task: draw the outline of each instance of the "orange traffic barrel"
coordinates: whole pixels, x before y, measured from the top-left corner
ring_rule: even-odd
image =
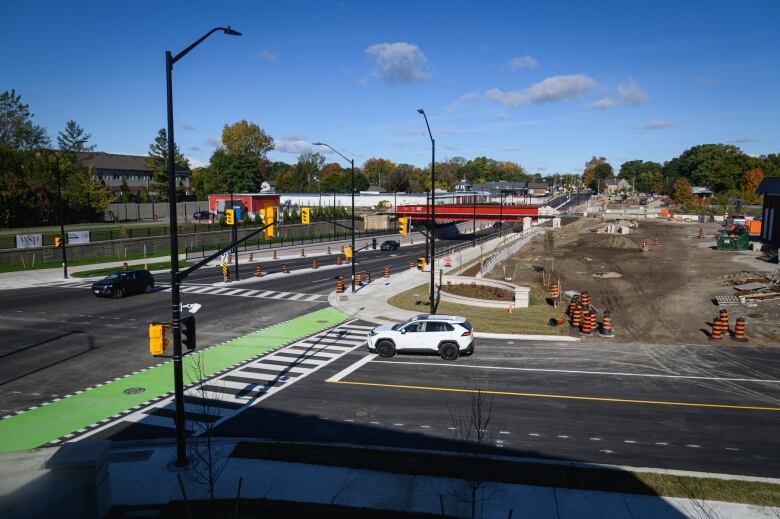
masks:
[[[303,248],[301,248],[300,252],[300,256],[303,257],[305,257],[305,249]]]
[[[361,275],[360,273],[356,273],[354,279],[354,284],[357,285],[362,285],[362,280]]]
[[[342,263],[342,258],[341,256],[337,256],[336,263],[337,265],[341,265]]]
[[[315,259],[314,258],[311,262],[311,268],[313,269],[317,269],[318,267],[317,260]]]
[[[282,272],[285,273],[289,274],[290,272],[289,268],[287,264],[283,264],[282,267]]]
[[[601,331],[601,335],[608,337],[613,337],[614,335],[611,319],[611,314],[608,310],[604,310],[603,314]]]
[[[366,271],[365,274],[366,283],[369,284],[371,283],[371,273],[370,271]]]
[[[272,259],[276,260],[277,258],[277,252],[275,249],[272,253]]]
[[[574,308],[571,314],[571,325],[575,327],[580,327],[582,320],[582,316],[583,310],[581,305],[577,304]]]
[[[565,323],[565,319],[560,317],[556,317],[558,318],[551,318],[548,323],[550,327],[556,327],[561,325]]]
[[[729,320],[728,311],[725,309],[720,309],[718,318],[720,322],[720,326],[722,334],[728,334],[729,330]]]
[[[584,290],[581,294],[580,298],[582,306],[586,309],[590,307],[591,302],[591,298],[588,292]]]
[[[745,330],[745,319],[741,317],[736,319],[733,339],[737,341],[743,342],[747,342]]]
[[[409,262],[408,264],[410,269],[412,269],[416,268],[416,266],[414,262]]]
[[[261,277],[262,275],[262,271],[261,266],[257,265],[255,271],[255,276],[257,277]]]
[[[390,276],[390,271],[389,266],[385,266],[383,272],[384,278],[389,278]]]
[[[699,228],[698,234],[698,238],[701,239],[705,238],[704,237],[704,230],[703,228]]]
[[[717,340],[722,339],[721,327],[721,323],[719,317],[716,317],[712,322],[712,329],[710,339]]]
[[[653,237],[653,245],[656,246],[660,244],[660,235],[659,237],[656,233]]]
[[[590,313],[586,313],[583,317],[582,322],[580,328],[581,333],[589,335],[593,332],[592,326],[592,322],[590,317]]]
[[[550,293],[552,298],[555,300],[559,299],[559,287],[558,283],[552,283],[550,289]]]
[[[343,276],[339,276],[337,283],[337,292],[342,294],[345,290],[345,283],[344,278]]]

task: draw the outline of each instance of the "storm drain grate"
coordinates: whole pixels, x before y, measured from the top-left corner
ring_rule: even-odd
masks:
[[[145,391],[145,387],[131,387],[124,390],[123,393],[128,395],[132,395],[141,393]]]

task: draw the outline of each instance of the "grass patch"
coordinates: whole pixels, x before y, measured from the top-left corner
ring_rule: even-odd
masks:
[[[147,253],[144,257],[144,253],[134,254],[128,254],[122,257],[112,256],[99,257],[95,258],[72,259],[68,258],[68,267],[77,266],[140,259],[170,256],[170,251],[160,251],[152,253]],[[62,267],[62,259],[56,259],[56,260],[36,262],[31,266],[30,264],[24,265],[20,263],[14,264],[6,264],[0,265],[0,273],[53,268],[58,268]],[[186,252],[182,247],[180,253]]]
[[[565,317],[565,305],[559,304],[556,310],[546,303],[540,287],[531,285],[530,304],[529,308],[522,308],[514,309],[513,314],[509,315],[506,309],[486,308],[462,305],[441,301],[437,308],[437,313],[463,316],[480,332],[523,334],[568,335],[568,326],[551,327],[547,324],[551,317]],[[388,300],[388,304],[407,310],[424,313],[429,311],[428,298],[428,284],[424,284],[396,295]]]
[[[780,485],[760,482],[671,475],[646,472],[632,472],[606,468],[569,466],[462,456],[333,446],[290,444],[267,444],[243,442],[237,445],[232,455],[236,458],[257,459],[297,462],[406,474],[417,474],[438,477],[448,477],[527,485],[674,497],[702,500],[716,500],[766,506],[780,506]]]
[[[442,291],[461,296],[482,299],[504,301],[508,302],[513,300],[514,294],[512,291],[496,287],[481,285],[474,282],[469,284],[445,284],[441,286]]]
[[[86,271],[75,272],[70,275],[73,277],[82,278],[98,276],[104,276],[108,274],[123,269],[120,267],[108,267],[110,268],[105,268]],[[170,262],[148,263],[148,270],[152,271],[159,270],[170,270]],[[139,264],[137,265],[129,265],[127,270],[144,270],[144,265]],[[192,262],[186,261],[179,261],[179,267],[182,268],[192,265]]]

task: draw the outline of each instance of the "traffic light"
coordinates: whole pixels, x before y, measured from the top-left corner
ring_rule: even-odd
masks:
[[[377,249],[377,240],[378,239],[374,238],[372,240],[372,247],[374,250]]]
[[[60,248],[62,245],[62,240],[61,236],[57,235],[58,236],[54,236],[54,244],[56,248]]]
[[[301,208],[301,223],[304,224],[310,224],[310,208],[306,207],[302,207],[304,208]]]
[[[148,332],[149,336],[149,346],[151,355],[156,356],[163,355],[171,340],[168,337],[168,332],[170,328],[170,324],[166,323],[150,323]]]
[[[349,259],[352,257],[353,251],[351,247],[345,247],[344,250],[344,254],[347,259]]]
[[[180,320],[181,329],[182,345],[189,350],[194,350],[196,347],[196,329],[195,316],[188,316]]]
[[[270,240],[274,238],[275,233],[274,226],[274,207],[268,207],[265,209],[264,220],[265,225],[272,224],[265,228],[264,233],[265,238]]]
[[[417,261],[417,269],[421,271],[422,271],[425,269],[426,263],[426,259],[423,257],[419,257]]]
[[[398,219],[400,234],[404,236],[408,235],[409,225],[409,218],[407,217],[401,217]]]
[[[234,225],[235,223],[235,218],[234,209],[227,209],[226,211],[225,209],[226,221],[227,225]]]

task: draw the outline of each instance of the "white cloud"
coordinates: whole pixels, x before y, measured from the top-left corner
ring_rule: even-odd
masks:
[[[507,67],[511,70],[515,70],[528,68],[532,68],[537,67],[538,63],[536,59],[528,55],[513,58],[508,62]]]
[[[521,91],[503,91],[495,88],[486,92],[486,98],[511,107],[517,107],[533,103],[537,104],[546,102],[561,101],[578,95],[593,89],[596,85],[595,81],[586,75],[578,74],[549,77]]]
[[[406,42],[397,42],[393,43],[383,43],[372,45],[364,51],[374,58],[375,66],[372,75],[381,77],[386,84],[395,85],[428,80],[430,76],[426,58],[417,46]]]
[[[194,168],[199,168],[207,166],[208,164],[198,159],[190,157],[186,157],[189,162],[191,167]]]
[[[612,108],[616,106],[616,102],[611,98],[608,96],[593,102],[589,104],[593,109],[603,110]]]
[[[272,62],[274,62],[278,60],[278,55],[266,49],[261,49],[259,52],[260,57],[267,61]]]
[[[629,79],[618,85],[617,89],[620,100],[625,104],[636,106],[646,103],[649,99],[648,94],[642,90],[634,79]]]
[[[211,136],[213,137],[208,137],[204,142],[204,144],[213,148],[218,148],[222,146],[222,143],[220,138],[219,137],[215,137]]]
[[[459,110],[462,106],[462,105],[479,99],[481,95],[479,91],[471,91],[463,94],[448,107],[448,112],[453,112]]]
[[[312,148],[310,142],[305,137],[298,135],[290,135],[278,140],[274,139],[274,150],[284,153],[292,154],[296,154],[311,152]]]
[[[638,129],[647,130],[656,130],[672,128],[677,126],[676,124],[670,121],[660,120],[654,120],[638,127]]]

